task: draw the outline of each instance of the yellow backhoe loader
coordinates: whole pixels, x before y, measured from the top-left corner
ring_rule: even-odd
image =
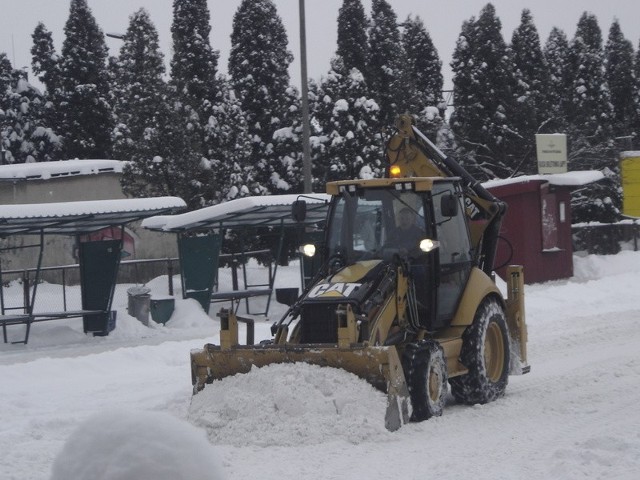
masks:
[[[272,363],[301,362],[344,369],[360,377],[389,395],[385,424],[392,431],[408,421],[421,421],[441,414],[449,385],[454,399],[465,404],[487,403],[504,394],[509,374],[528,373],[523,271],[520,266],[509,266],[506,280],[507,298],[503,298],[493,276],[496,245],[506,205],[487,191],[453,160],[445,155],[414,126],[409,115],[399,116],[394,134],[388,141],[386,155],[389,162],[386,178],[329,182],[326,190],[331,197],[322,244],[303,246],[307,255],[320,255],[322,265],[314,279],[298,298],[291,301],[286,315],[272,326],[273,339],[253,345],[240,345],[238,339],[238,319],[231,310],[221,310],[220,345],[208,344],[190,354],[194,394],[219,379]],[[306,211],[303,197],[293,204],[292,215],[302,221]]]

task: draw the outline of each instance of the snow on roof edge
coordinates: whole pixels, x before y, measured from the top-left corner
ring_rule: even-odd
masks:
[[[186,204],[184,200],[178,197],[155,197],[149,198],[118,199],[65,202],[42,203],[38,204],[22,204],[0,205],[0,219],[38,218],[47,217],[59,217],[111,213],[158,210],[172,208],[185,208]]]
[[[126,161],[103,159],[89,159],[83,160],[75,159],[73,160],[64,160],[58,161],[0,165],[0,180],[46,180],[50,178],[105,173],[121,173]]]
[[[293,194],[258,196],[250,196],[237,199],[177,215],[166,215],[156,216],[145,219],[142,223],[142,228],[153,229],[160,229],[168,231],[187,225],[205,221],[211,218],[245,210],[257,207],[262,207],[276,205],[290,205],[296,200],[301,198],[311,203],[328,202],[331,196],[327,194],[315,193],[310,194]]]
[[[573,171],[564,173],[550,174],[526,175],[513,178],[490,180],[481,184],[486,188],[493,188],[513,184],[524,183],[534,181],[545,181],[552,185],[561,186],[580,186],[589,184],[600,180],[604,178],[604,173],[594,170],[588,170],[586,171]]]

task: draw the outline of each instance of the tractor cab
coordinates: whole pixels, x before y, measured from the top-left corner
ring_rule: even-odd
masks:
[[[454,314],[470,273],[472,264],[471,242],[464,212],[462,191],[457,179],[388,179],[336,182],[327,189],[333,196],[326,225],[325,242],[320,251],[325,260],[327,280],[320,283],[307,294],[307,301],[322,303],[351,300],[356,311],[364,309],[376,298],[375,292],[384,279],[400,274],[407,275],[409,282],[407,320],[416,329],[436,330],[448,325]]]

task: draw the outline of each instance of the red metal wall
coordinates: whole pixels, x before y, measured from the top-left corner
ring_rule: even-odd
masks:
[[[525,182],[508,184],[488,188],[494,195],[507,203],[508,207],[501,229],[501,234],[507,241],[501,239],[498,244],[496,267],[506,263],[523,265],[525,282],[529,284],[571,277],[573,274],[570,199],[570,188],[554,186],[543,180],[530,180]],[[504,279],[506,267],[503,267],[495,271]]]

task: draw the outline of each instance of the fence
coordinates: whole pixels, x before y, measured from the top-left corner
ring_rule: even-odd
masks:
[[[50,285],[39,285],[36,303],[37,310],[41,309],[50,310],[64,310],[81,308],[79,294],[70,294],[69,287],[79,285],[79,264],[61,266],[41,267],[41,279]],[[154,278],[163,275],[167,275],[167,295],[174,295],[173,275],[179,272],[179,263],[177,258],[167,258],[165,259],[148,259],[121,261],[117,279],[117,284],[143,284]],[[22,287],[22,295],[20,299],[2,296],[3,308],[18,309],[17,301],[27,306],[29,297],[36,275],[37,268],[27,268],[29,269],[7,270],[2,270],[2,286],[8,286],[16,280]]]
[[[640,243],[640,225],[634,220],[623,220],[623,221],[609,224],[599,223],[580,224],[572,226],[573,244],[574,251],[585,251],[591,254],[615,254],[624,249],[637,251]]]
[[[80,284],[79,264],[69,264],[71,265],[40,267],[40,280],[47,284],[39,284],[35,310],[56,310],[81,309],[79,291],[70,292],[69,288]],[[214,291],[218,290],[218,284],[222,280],[234,290],[239,290],[238,266],[241,270],[243,288],[266,287],[272,288],[275,274],[273,260],[268,249],[237,254],[220,254],[220,263],[229,267],[231,278],[220,279],[216,274]],[[124,260],[120,262],[116,284],[145,284],[150,280],[163,275],[167,275],[167,295],[174,296],[174,276],[180,272],[179,258]],[[3,290],[1,298],[3,308],[12,310],[21,310],[27,305],[36,276],[37,268],[1,270],[0,277],[3,286],[8,286],[13,282],[18,282],[22,290],[21,295],[12,295],[6,299]],[[250,257],[259,258],[263,265],[261,274],[252,273],[248,275],[246,262]],[[116,296],[123,293],[116,290]]]

